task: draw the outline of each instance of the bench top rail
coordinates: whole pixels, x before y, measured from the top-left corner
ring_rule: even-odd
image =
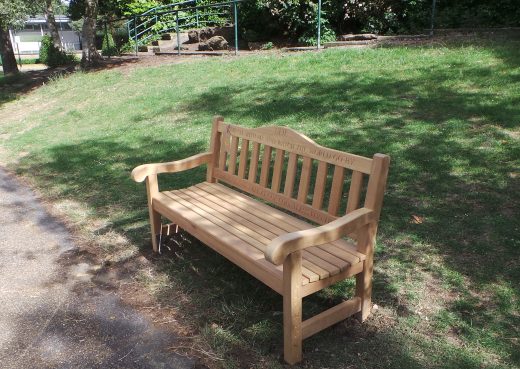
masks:
[[[297,132],[290,128],[281,126],[266,126],[255,128],[248,128],[221,122],[218,125],[218,131],[232,137],[236,137],[244,139],[274,148],[285,150],[294,154],[322,161],[367,174],[370,174],[372,165],[372,159],[328,148],[321,146],[306,136]]]

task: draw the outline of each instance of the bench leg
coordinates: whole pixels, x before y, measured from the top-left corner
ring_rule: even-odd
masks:
[[[357,317],[359,321],[363,322],[370,314],[372,306],[371,300],[372,290],[373,258],[375,242],[375,237],[377,230],[377,223],[372,223],[362,227],[358,233],[358,250],[366,255],[362,272],[356,275],[356,291],[355,295],[361,299],[361,310],[358,314]]]
[[[159,252],[158,241],[157,237],[161,232],[161,218],[160,214],[153,209],[153,198],[157,195],[159,190],[158,188],[157,175],[149,175],[146,179],[146,183],[148,203],[149,216],[151,229],[153,252]]]
[[[283,311],[284,333],[284,360],[291,365],[302,361],[302,307],[301,286],[302,282],[301,277],[301,251],[297,251],[287,256],[283,268]]]
[[[160,213],[157,212],[151,208],[149,208],[149,213],[151,229],[152,243],[154,253],[155,252],[159,252],[159,242],[158,238],[161,232],[161,217]]]

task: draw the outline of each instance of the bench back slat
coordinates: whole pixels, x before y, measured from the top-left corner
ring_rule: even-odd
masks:
[[[263,187],[267,187],[268,182],[269,178],[269,174],[272,156],[272,147],[270,146],[264,146],[264,150],[262,160],[261,172],[260,177],[260,185]]]
[[[312,207],[316,209],[322,209],[325,192],[326,188],[327,180],[327,172],[328,166],[326,162],[320,161],[318,166],[314,188]]]
[[[223,182],[317,223],[322,224],[335,220],[339,216],[357,209],[362,204],[362,197],[366,193],[364,205],[377,207],[382,205],[381,182],[386,179],[388,157],[384,155],[377,156],[371,159],[322,147],[305,136],[285,127],[274,127],[246,128],[234,125],[226,124],[221,120],[214,120],[211,148],[213,153],[218,153],[219,158],[218,163],[212,162],[213,169],[208,168],[208,180]],[[369,178],[368,185],[364,186],[365,178]],[[377,171],[382,172],[375,177]]]
[[[245,178],[245,174],[247,167],[248,158],[249,150],[249,140],[245,139],[243,139],[241,144],[240,155],[239,167],[238,174],[239,178],[243,179]]]
[[[230,135],[226,133],[223,133],[221,139],[221,146],[219,160],[219,168],[226,171],[227,154],[229,150],[229,143]]]
[[[334,167],[334,171],[331,190],[329,197],[328,213],[332,215],[336,216],[341,205],[341,200],[343,191],[343,187],[345,175],[345,168],[337,165]]]
[[[253,147],[250,164],[248,179],[249,182],[256,182],[257,173],[259,160],[260,148],[260,144],[257,142],[253,142]]]
[[[363,182],[363,173],[357,171],[353,171],[351,178],[351,180],[348,197],[347,202],[346,212],[347,214],[355,210],[359,207]]]
[[[281,149],[276,149],[275,162],[274,161],[273,176],[271,188],[274,192],[279,192],[280,187],[281,183],[283,167],[284,163],[285,155],[285,150]]]
[[[309,157],[304,157],[303,160],[299,185],[297,197],[297,201],[305,204],[307,201],[308,191],[309,193],[310,178],[312,166],[312,159]]]
[[[214,173],[215,169],[219,166],[220,155],[221,149],[221,134],[218,130],[218,126],[223,122],[223,118],[221,116],[217,116],[213,118],[213,127],[210,140],[210,152],[212,153],[212,157],[211,161],[207,167],[207,171],[206,180],[211,183],[217,182]]]
[[[235,174],[236,170],[237,161],[238,147],[239,142],[238,137],[232,135],[229,153],[228,173]]]
[[[284,191],[284,195],[291,198],[294,190],[294,185],[296,177],[297,165],[297,156],[294,152],[290,152],[288,162],[285,182]]]

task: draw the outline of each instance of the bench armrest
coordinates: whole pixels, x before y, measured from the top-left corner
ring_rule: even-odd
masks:
[[[376,214],[371,210],[367,208],[360,208],[344,216],[324,225],[314,228],[288,233],[280,236],[271,241],[267,247],[265,253],[265,258],[272,263],[276,265],[282,264],[287,256],[295,251],[302,250],[308,247],[315,246],[335,241],[347,234],[354,232],[359,228],[376,220]]]
[[[131,174],[132,179],[137,182],[141,182],[145,180],[147,176],[163,173],[171,173],[178,172],[194,168],[201,165],[209,162],[212,158],[212,152],[205,152],[180,160],[171,162],[163,163],[144,164],[134,168]]]

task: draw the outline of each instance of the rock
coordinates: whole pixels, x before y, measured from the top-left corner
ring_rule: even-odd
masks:
[[[193,30],[188,32],[188,41],[187,43],[191,44],[200,42],[199,41],[199,33],[195,30]]]
[[[212,37],[214,36],[214,29],[207,27],[208,28],[201,29],[199,32],[199,41],[204,41],[208,40]]]
[[[208,46],[213,50],[227,50],[228,48],[228,43],[224,37],[220,36],[212,36],[207,42]]]
[[[200,44],[199,42],[198,49],[200,51],[210,51],[212,50],[206,42],[201,42]]]
[[[346,34],[348,35],[343,35],[339,36],[339,40],[342,41],[361,41],[372,40],[377,39],[377,36],[373,34]]]
[[[215,36],[221,36],[225,38],[227,40],[233,40],[234,38],[234,27],[214,27],[213,29],[213,33],[212,37]]]

